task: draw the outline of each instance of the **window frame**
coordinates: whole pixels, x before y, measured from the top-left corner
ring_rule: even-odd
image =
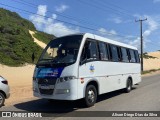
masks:
[[[138,50],[134,50],[135,57],[136,61],[136,63],[140,63],[140,59],[139,55]],[[138,57],[138,58],[137,59],[137,57]],[[138,61],[137,62],[137,60],[138,60]]]
[[[80,57],[80,61],[80,65],[84,65],[82,64],[95,61],[113,62],[126,63],[137,63],[139,64],[140,63],[140,59],[139,57],[139,62],[137,62],[136,56],[135,53],[137,50],[129,48],[114,44],[98,40],[89,38],[86,38],[85,42],[83,46],[84,49],[84,47],[87,41],[94,42],[96,43],[96,46],[97,58],[92,60],[87,60],[84,62],[82,62],[82,58],[81,57],[82,57],[83,49],[82,50]],[[100,57],[100,52],[99,43],[104,43],[106,45],[105,49],[106,47],[106,52],[108,56],[108,60],[102,60]],[[118,61],[113,61],[112,58],[112,54],[111,47],[112,45],[116,47],[117,51],[118,59]],[[122,50],[120,49],[125,48],[128,56],[128,62],[124,61],[123,62],[122,54]],[[131,62],[131,59],[130,50],[133,50],[134,55],[135,59],[135,62]]]
[[[121,62],[119,58],[120,55],[118,54],[120,54],[118,49],[120,49],[118,47],[120,46],[116,46],[118,45],[108,43],[110,56],[110,61],[113,62]],[[111,51],[111,46],[115,46],[117,51],[117,53],[118,61],[113,61],[112,50]]]
[[[110,56],[108,48],[108,43],[101,41],[96,41],[98,42],[98,46],[99,56],[99,60],[102,61],[110,61]],[[101,59],[100,50],[100,45],[99,47],[100,43],[103,43],[105,46],[106,55],[108,59],[109,60],[103,60]]]
[[[86,38],[85,43],[84,43],[82,51],[80,57],[80,65],[84,65],[82,64],[95,61],[100,61],[99,51],[98,44],[97,40],[89,38]],[[83,50],[85,46],[85,45],[88,41],[93,42],[97,43],[96,44],[96,50],[97,56],[95,60],[94,59],[92,60],[93,59],[89,60],[86,59],[83,63],[82,58]]]
[[[130,58],[128,51],[128,48],[124,47],[120,47],[121,51],[121,60],[122,58],[121,62],[127,63],[131,62],[130,61],[129,57]],[[123,54],[122,49],[125,49],[126,51],[128,62],[127,61],[123,61]]]
[[[136,61],[136,57],[133,49],[129,49],[130,58],[130,63],[138,63]],[[132,62],[131,60],[132,58],[130,50],[131,51],[133,51],[133,55],[134,55],[135,62]]]

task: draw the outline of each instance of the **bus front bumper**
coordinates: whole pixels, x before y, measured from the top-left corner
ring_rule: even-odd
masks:
[[[50,99],[61,100],[74,100],[78,99],[77,96],[78,96],[77,93],[77,89],[76,84],[77,86],[77,80],[73,80],[71,81],[70,81],[59,83],[55,85],[54,89],[43,89],[39,88],[39,85],[35,83],[34,82],[33,90],[33,94],[35,97],[42,98]]]

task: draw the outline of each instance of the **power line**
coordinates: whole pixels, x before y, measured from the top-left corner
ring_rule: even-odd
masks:
[[[77,20],[79,21],[78,22],[90,25],[92,26],[103,27],[96,24],[82,19],[78,19],[74,17],[70,16],[63,15],[58,12],[54,11],[54,12],[50,10],[47,10],[48,13],[52,13],[53,14],[54,13],[64,18],[66,18],[72,20]],[[12,0],[15,2],[25,5],[30,5],[28,6],[33,7],[37,9],[37,7],[38,5],[28,2],[21,0],[22,1]],[[76,22],[77,22],[77,21],[74,21]]]
[[[61,20],[57,19],[50,18],[52,17],[45,16],[35,13],[25,10],[11,6],[1,3],[0,4],[1,5],[5,6],[19,10],[24,12],[33,14],[43,17],[52,19],[60,22],[64,22],[64,23],[68,24],[79,27],[87,29],[93,31],[95,31],[100,32],[96,29],[95,29],[83,26],[72,23]],[[127,37],[122,35],[110,33],[110,32],[101,31],[101,32],[106,34],[111,35],[122,37],[127,39]]]
[[[16,9],[18,9],[22,12],[26,14],[32,13],[33,14],[47,18],[51,18],[49,17],[40,15],[36,13],[31,12],[17,8],[16,8],[12,6],[10,6],[0,3],[1,5],[9,7]],[[54,26],[54,28],[59,28],[63,29],[67,31],[68,29],[64,27]],[[90,28],[86,28],[84,29],[88,29],[92,31],[96,31],[98,32],[100,31]],[[155,46],[160,47],[160,46],[151,42],[150,41],[150,45],[151,45]],[[120,35],[116,35],[116,36],[118,36],[123,37],[128,39],[129,38],[131,37],[122,36]],[[115,37],[115,35],[116,34],[108,34],[108,32],[103,32],[101,33],[105,33],[109,35],[114,35]],[[137,37],[133,37],[131,38],[136,38]],[[77,25],[76,25],[74,26],[79,26]],[[52,17],[51,19],[53,19]],[[55,20],[55,19],[54,18],[54,20]],[[83,28],[83,27],[82,26],[82,28]]]
[[[99,6],[97,5],[99,4],[95,4],[92,2],[89,3],[89,2],[81,0],[78,0],[78,2],[83,3],[81,4],[87,5],[91,7],[93,7],[103,11],[104,13],[104,11],[108,12],[108,10],[106,9],[108,9],[112,10],[115,14],[119,15],[123,15],[131,17],[133,17],[133,16],[125,13],[121,11],[115,9],[111,7],[105,7],[104,4]]]
[[[130,11],[127,10],[116,5],[108,2],[108,1],[103,2],[104,1],[99,0],[100,3],[107,6],[107,7],[110,6],[111,6],[117,9],[117,8],[126,14],[127,14],[132,17],[134,16],[130,15]],[[108,3],[106,4],[105,2],[106,2]],[[98,2],[98,1],[97,0],[97,2]]]
[[[34,6],[34,8],[37,8],[38,5],[29,2],[26,2],[24,0],[21,0],[21,2],[18,1],[16,0],[16,1],[14,0],[16,2],[20,3],[20,4],[23,4],[24,3],[25,5],[26,3],[32,6]],[[104,28],[103,27],[96,24],[94,24],[88,21],[85,21],[85,20],[80,20],[80,22],[89,24],[89,25],[92,25],[92,26],[97,26],[97,27]],[[72,20],[76,20],[75,18],[70,17],[70,16],[68,17],[68,16],[65,16],[56,12],[55,12],[58,15],[66,18],[72,19]],[[48,9],[47,12],[49,12],[49,13],[53,13],[53,11],[49,11]],[[116,35],[121,37],[124,37],[124,35]],[[132,38],[136,38],[136,36],[132,36]],[[131,38],[131,37],[127,37],[125,36],[125,38]],[[107,32],[107,33],[110,33],[110,32]],[[115,35],[115,34],[112,34]],[[22,2],[23,2],[23,3]],[[25,2],[25,3],[24,2]],[[77,22],[77,21],[76,21]],[[79,22],[79,21],[78,21]],[[92,29],[93,29],[93,28]]]

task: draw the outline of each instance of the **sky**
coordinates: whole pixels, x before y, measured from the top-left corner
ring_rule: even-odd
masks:
[[[160,0],[0,0],[0,7],[16,12],[21,16],[31,21],[35,25],[36,29],[47,33],[52,34],[58,37],[70,34],[79,33],[83,33],[87,32],[99,35],[108,38],[125,43],[132,45],[140,49],[140,22],[135,22],[136,20],[145,19],[147,18],[147,20],[143,22],[143,32],[144,48],[144,52],[150,52],[160,50]]]

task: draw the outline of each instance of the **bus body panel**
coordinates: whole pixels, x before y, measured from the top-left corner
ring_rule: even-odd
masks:
[[[36,97],[43,98],[51,99],[60,100],[75,100],[79,99],[77,97],[77,86],[74,85],[77,85],[77,81],[76,79],[74,80],[69,81],[62,83],[60,83],[56,84],[54,93],[52,94],[54,95],[48,95],[40,94],[38,87],[38,84],[36,83],[34,83],[34,88],[35,86],[34,90],[36,87],[38,91],[36,92],[34,92],[34,96]],[[63,94],[57,94],[56,91],[58,90],[62,90],[60,89],[65,89],[69,90],[69,93]]]
[[[89,81],[93,80],[97,82],[99,86],[98,87],[99,94],[101,94],[113,91],[127,87],[126,86],[127,80],[130,76],[133,80],[133,84],[139,83],[141,81],[140,72],[140,65],[138,64],[134,64],[133,62],[133,65],[129,63],[130,64],[124,63],[113,62],[105,61],[97,61],[93,62],[90,62],[86,63],[83,65],[79,67],[79,76],[80,78],[84,78],[84,84],[88,84],[88,80]],[[84,90],[85,91],[85,85],[78,84],[79,86],[78,91],[82,89],[80,88],[84,88],[83,92]],[[85,96],[85,92],[81,93],[80,92],[78,93],[79,97],[83,98]],[[94,70],[90,70],[91,66],[94,67]]]
[[[77,94],[77,71],[78,73],[77,69],[78,71],[77,65],[73,65],[75,64],[68,66],[63,69],[61,74],[60,77],[71,76],[75,76],[76,78],[76,79],[71,80],[63,82],[58,82],[58,80],[56,80],[56,81],[53,94],[52,95],[48,95],[40,94],[39,87],[37,81],[33,82],[34,90],[35,88],[37,92],[34,92],[34,96],[42,98],[54,99],[67,100],[75,100],[79,97],[76,96],[78,96]],[[69,90],[69,93],[63,94],[59,94],[55,93],[58,91],[56,90],[61,90],[64,89]],[[40,71],[38,70],[43,68],[35,68],[35,70],[34,77],[37,78],[36,76],[38,76],[35,74],[38,74],[37,71]],[[48,78],[43,78],[46,79]],[[57,77],[56,79],[58,79]],[[54,80],[54,77],[53,78]]]
[[[125,44],[108,39],[98,36],[92,34],[86,33],[85,35],[84,33],[79,49],[76,62],[74,64],[64,67],[60,75],[55,79],[57,79],[54,87],[54,91],[52,95],[47,95],[41,94],[39,90],[39,86],[36,80],[33,81],[34,96],[42,98],[52,99],[63,100],[73,100],[80,99],[85,97],[85,93],[86,87],[89,82],[93,81],[97,82],[98,86],[98,93],[101,94],[105,93],[124,88],[126,87],[126,85],[128,77],[132,77],[133,84],[139,83],[141,80],[140,68],[140,64],[138,63],[126,63],[122,62],[102,61],[95,61],[87,62],[83,64],[81,64],[81,54],[87,38],[92,39],[97,41],[101,41],[124,47],[134,49],[132,50],[137,50],[136,48]],[[76,78],[75,79],[63,82],[58,82],[58,78],[60,77],[64,77],[67,76],[73,76]],[[62,89],[69,90],[69,93],[63,94],[56,94],[56,91]],[[37,78],[36,74],[39,68],[35,68],[34,76],[32,77]]]

